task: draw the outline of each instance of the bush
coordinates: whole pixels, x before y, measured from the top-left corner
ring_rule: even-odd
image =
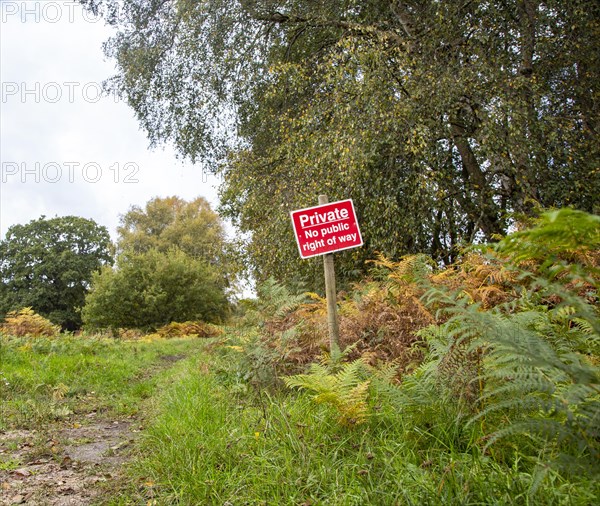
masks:
[[[49,320],[35,313],[31,307],[27,307],[17,311],[12,311],[8,313],[3,324],[0,327],[0,332],[9,335],[17,337],[56,337],[60,332],[60,327],[51,323]]]
[[[154,250],[142,254],[128,253],[121,255],[117,261],[117,269],[106,268],[94,276],[90,293],[86,296],[86,304],[82,312],[84,326],[91,328],[114,328],[153,330],[174,321],[196,321],[221,322],[227,314],[228,304],[222,280],[217,271],[203,260],[193,258],[182,251],[175,249],[165,253]]]

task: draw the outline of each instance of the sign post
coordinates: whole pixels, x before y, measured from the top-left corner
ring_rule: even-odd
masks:
[[[325,284],[327,307],[328,327],[330,342],[330,353],[332,354],[340,349],[339,342],[339,328],[337,310],[337,297],[334,262],[333,253],[328,253],[323,256]],[[318,201],[320,205],[328,204],[328,197],[325,195],[319,195]]]
[[[347,200],[329,203],[326,195],[320,195],[318,200],[319,206],[299,210],[291,212],[292,223],[301,258],[308,258],[323,254],[326,296],[328,312],[328,324],[330,343],[330,351],[339,350],[339,330],[337,313],[335,272],[334,265],[333,252],[361,246],[363,244],[352,200]]]

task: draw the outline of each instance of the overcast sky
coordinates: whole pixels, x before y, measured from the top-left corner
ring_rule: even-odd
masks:
[[[113,97],[99,97],[101,82],[115,72],[112,62],[105,60],[100,44],[112,34],[101,19],[95,19],[70,0],[0,0],[1,10],[0,45],[0,78],[2,87],[0,101],[0,158],[1,166],[0,195],[0,238],[12,224],[26,223],[43,215],[48,217],[74,215],[92,219],[108,228],[114,239],[119,217],[133,204],[144,205],[151,197],[177,195],[188,200],[200,195],[206,197],[215,208],[217,202],[216,179],[203,173],[202,166],[179,162],[170,148],[149,151],[145,133],[140,130],[131,108]]]

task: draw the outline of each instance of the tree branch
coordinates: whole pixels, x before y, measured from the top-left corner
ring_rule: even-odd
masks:
[[[300,16],[290,15],[285,15],[277,12],[266,15],[254,15],[253,18],[257,21],[280,24],[290,24],[288,25],[301,24],[313,28],[338,28],[353,33],[363,35],[376,35],[386,40],[390,40],[398,45],[403,45],[408,42],[395,32],[375,25],[364,25],[357,23],[341,20],[329,20],[314,18],[305,18]]]

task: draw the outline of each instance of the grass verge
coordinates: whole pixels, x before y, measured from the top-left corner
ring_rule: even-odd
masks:
[[[2,402],[0,413],[0,430],[40,428],[51,422],[75,418],[87,413],[96,412],[107,418],[133,415],[139,410],[140,402],[151,395],[156,385],[157,378],[154,373],[203,345],[199,339],[180,339],[126,342],[107,339],[64,336],[52,339],[42,338],[15,338],[0,335],[0,398]]]
[[[337,414],[326,406],[314,404],[306,395],[287,392],[272,394],[253,390],[240,378],[236,351],[221,346],[212,352],[196,356],[181,364],[176,380],[163,388],[154,408],[151,425],[147,430],[130,471],[130,485],[119,497],[106,502],[111,505],[145,504],[162,505],[271,505],[462,504],[563,504],[584,505],[593,504],[600,491],[598,484],[589,478],[574,476],[567,478],[550,469],[542,469],[516,452],[502,459],[483,453],[476,442],[480,434],[476,425],[465,428],[451,405],[435,419],[417,420],[416,416],[382,409],[364,425],[345,427],[337,423]]]

